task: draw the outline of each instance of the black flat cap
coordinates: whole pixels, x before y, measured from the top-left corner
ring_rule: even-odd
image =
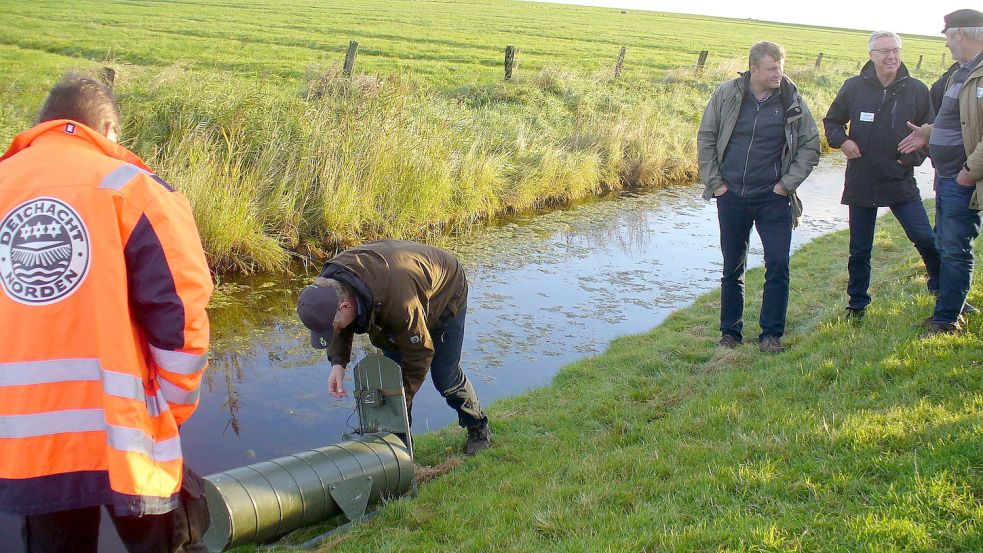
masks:
[[[952,28],[979,27],[983,27],[983,12],[972,9],[960,9],[949,14],[944,17],[945,27],[942,31],[942,34]]]

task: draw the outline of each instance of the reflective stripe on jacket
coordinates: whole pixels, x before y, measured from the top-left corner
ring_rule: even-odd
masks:
[[[17,136],[0,161],[0,435],[0,511],[17,514],[36,514],[104,504],[122,515],[160,514],[174,509],[181,483],[183,462],[178,428],[197,407],[200,381],[206,368],[209,326],[205,310],[213,285],[188,201],[153,173],[133,154],[79,123],[62,120],[44,123]]]

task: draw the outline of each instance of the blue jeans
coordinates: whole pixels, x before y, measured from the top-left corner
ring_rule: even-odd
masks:
[[[848,289],[850,308],[864,308],[872,302],[868,292],[871,271],[870,262],[878,207],[865,207],[849,206],[849,223],[850,239],[848,269],[849,276]],[[891,211],[902,226],[909,240],[914,244],[924,263],[928,275],[927,286],[931,293],[937,293],[941,259],[936,244],[936,238],[921,200],[907,202],[890,206]]]
[[[465,427],[481,426],[487,423],[487,418],[482,411],[474,388],[461,369],[460,364],[467,310],[465,305],[456,317],[445,317],[441,319],[437,328],[430,331],[435,352],[431,362],[430,371],[435,388],[444,397],[447,404],[457,411],[460,426]],[[426,372],[420,375],[408,374],[404,369],[403,376],[407,400],[407,407],[412,423],[412,397],[425,380]],[[399,364],[401,360],[401,352],[383,350],[384,355]]]
[[[961,186],[952,178],[936,177],[936,243],[941,256],[941,266],[938,295],[932,321],[938,323],[956,323],[965,302],[970,288],[974,264],[974,241],[979,234],[981,226],[981,212],[968,207],[970,199],[975,188]]]
[[[723,257],[723,275],[721,279],[721,304],[720,333],[732,336],[739,341],[743,341],[744,278],[751,228],[756,227],[764,249],[765,279],[759,322],[761,327],[759,341],[769,336],[782,337],[785,329],[789,290],[789,261],[792,225],[792,210],[789,198],[772,192],[760,197],[746,198],[729,191],[716,199],[720,229],[720,240]]]

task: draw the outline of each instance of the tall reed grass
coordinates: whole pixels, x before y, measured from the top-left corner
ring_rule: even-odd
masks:
[[[322,258],[338,247],[377,238],[436,239],[440,234],[465,230],[489,218],[515,211],[540,208],[626,187],[650,187],[697,180],[695,133],[705,103],[716,84],[735,75],[740,64],[735,61],[696,75],[689,70],[618,79],[548,67],[527,78],[441,90],[406,74],[345,76],[336,68],[311,68],[304,80],[243,78],[176,65],[161,69],[121,67],[116,89],[124,114],[124,142],[190,198],[212,267],[219,272],[285,271],[294,259],[311,260]],[[825,68],[822,74],[807,71],[792,77],[798,80],[819,118],[849,70]]]

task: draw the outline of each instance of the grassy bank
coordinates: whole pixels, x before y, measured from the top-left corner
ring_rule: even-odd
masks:
[[[0,142],[29,126],[47,88],[67,68],[96,72],[105,65],[117,70],[116,90],[124,111],[124,141],[191,199],[212,266],[219,271],[284,270],[293,257],[317,258],[336,246],[383,236],[432,240],[502,213],[541,207],[627,186],[653,186],[696,179],[695,129],[712,88],[741,69],[748,44],[763,37],[788,45],[789,71],[820,118],[840,85],[864,57],[866,42],[862,32],[666,14],[492,0],[458,3],[338,1],[327,6],[299,0],[276,6],[247,1],[234,9],[195,1],[165,4],[88,0],[69,5],[43,2],[5,6],[10,23],[0,30]],[[906,55],[937,60],[942,41],[913,36],[905,42]],[[509,42],[521,49],[515,81],[501,82],[501,50]],[[355,78],[340,75],[340,59],[349,39],[362,41]],[[622,79],[612,79],[611,64],[622,44],[630,49]],[[690,69],[700,49],[712,50],[708,71],[696,77]],[[928,61],[919,75],[929,80],[940,69]],[[822,70],[811,68],[819,50],[825,54]]]
[[[317,257],[331,245],[381,237],[432,239],[451,229],[466,229],[474,223],[503,212],[540,207],[630,185],[655,185],[695,178],[693,120],[699,83],[689,79],[677,84],[613,83],[546,69],[535,78],[509,84],[464,87],[449,97],[425,88],[413,79],[362,77],[352,81],[332,72],[315,74],[301,89],[285,95],[278,86],[230,81],[220,88],[209,82],[197,83],[194,73],[180,74],[172,84],[134,89],[124,97],[132,105],[145,105],[130,122],[137,151],[152,152],[152,163],[181,186],[194,205],[213,262],[220,267],[276,269],[285,264],[288,252]],[[217,98],[209,91],[225,87],[233,93]]]
[[[299,83],[266,82],[209,74],[178,66],[122,75],[116,89],[126,113],[125,141],[157,171],[189,197],[213,268],[240,271],[284,269],[292,256],[319,257],[335,245],[383,237],[432,240],[451,230],[462,230],[498,214],[547,206],[622,187],[653,186],[696,180],[695,133],[702,110],[715,84],[734,73],[736,62],[698,77],[685,70],[653,78],[627,78],[618,80],[549,68],[514,82],[464,86],[451,91],[437,91],[415,79],[403,76],[346,78],[333,70],[313,70],[307,80]],[[835,90],[827,76],[806,70],[795,75],[818,105],[830,103]]]
[[[793,258],[787,354],[764,357],[750,343],[733,352],[715,349],[719,294],[707,294],[647,334],[617,339],[605,354],[566,367],[549,387],[490,405],[496,447],[421,487],[418,498],[390,502],[378,518],[335,541],[336,551],[978,551],[983,549],[983,440],[983,390],[980,385],[983,318],[972,317],[966,335],[922,338],[919,324],[933,308],[918,257],[892,219],[881,221],[876,238],[871,309],[860,324],[844,320],[846,233],[827,235],[802,248]],[[455,455],[462,439],[458,431],[444,431],[418,439],[419,460],[436,465]],[[750,335],[755,333],[763,271],[749,272],[747,321]],[[980,270],[970,300],[983,304]]]

